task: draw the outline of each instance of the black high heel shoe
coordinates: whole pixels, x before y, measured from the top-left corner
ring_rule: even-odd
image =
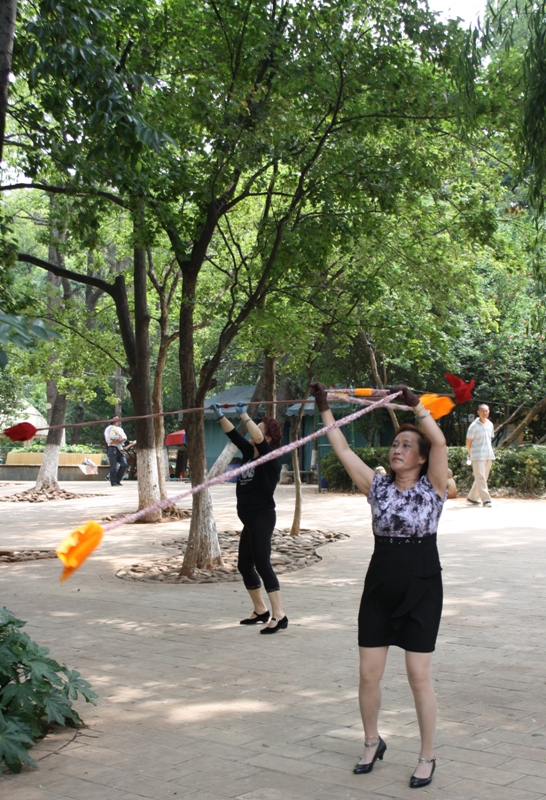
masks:
[[[410,779],[410,784],[409,784],[411,788],[420,788],[426,786],[430,784],[435,770],[436,762],[436,758],[434,755],[432,759],[428,759],[419,757],[418,760],[419,763],[425,763],[432,764],[432,769],[429,778],[418,778],[413,775]]]
[[[375,747],[377,744],[377,749],[372,761],[370,763],[364,764],[357,763],[353,770],[355,774],[366,774],[372,771],[374,765],[376,760],[382,760],[387,748],[385,743],[379,735],[378,737],[378,742],[370,743],[365,742],[365,747]]]
[[[241,620],[239,624],[244,625],[254,625],[261,622],[266,624],[269,620],[270,616],[270,612],[268,610],[261,614],[259,614],[255,611],[252,612],[256,615],[253,617],[246,618]]]
[[[272,634],[276,633],[279,629],[286,629],[288,625],[288,620],[287,616],[285,616],[279,620],[273,617],[270,619],[277,622],[277,625],[275,627],[271,627],[265,626],[261,631],[260,629],[260,634]]]

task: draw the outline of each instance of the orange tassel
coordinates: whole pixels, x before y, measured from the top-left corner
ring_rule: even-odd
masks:
[[[455,406],[455,403],[448,397],[430,393],[432,394],[423,394],[419,399],[422,405],[429,410],[432,416],[436,420],[450,413]]]
[[[60,582],[64,582],[74,571],[80,567],[87,558],[101,542],[103,535],[103,527],[98,523],[93,521],[89,521],[70,533],[56,549],[56,554],[62,562],[64,566],[64,570],[60,578]]]

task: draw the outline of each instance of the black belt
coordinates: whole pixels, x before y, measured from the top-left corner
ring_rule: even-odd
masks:
[[[406,537],[382,535],[374,535],[376,546],[431,546],[436,543],[437,538],[436,534],[419,537]]]

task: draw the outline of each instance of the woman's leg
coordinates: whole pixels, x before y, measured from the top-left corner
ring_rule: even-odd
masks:
[[[436,728],[437,708],[437,702],[432,683],[431,671],[432,653],[421,653],[406,651],[406,668],[408,679],[414,698],[421,739],[420,757],[430,760],[434,754],[434,740]],[[419,763],[414,775],[418,778],[427,778],[431,773],[432,765],[428,763]]]
[[[378,737],[378,719],[381,702],[381,693],[380,682],[384,672],[388,650],[388,646],[368,648],[359,646],[360,668],[359,693],[359,702],[366,742],[374,742]],[[365,748],[360,764],[369,764],[373,759],[377,746]]]
[[[255,570],[251,537],[251,533],[245,524],[240,537],[238,555],[238,569],[242,576],[247,590],[253,603],[254,610],[255,614],[261,614],[266,612],[267,608],[263,599],[259,575]],[[250,618],[254,617],[251,613]]]
[[[263,598],[261,587],[257,589],[247,589],[250,597],[253,603],[254,609],[255,614],[259,615],[264,613],[268,610]],[[255,615],[251,614],[251,618]]]
[[[283,609],[281,599],[280,590],[268,592],[268,596],[270,600],[272,609],[272,617],[278,620],[282,619],[285,615]],[[274,628],[276,623],[270,621],[269,625]]]
[[[252,544],[252,551],[256,570],[261,578],[270,600],[272,609],[271,613],[272,619],[268,622],[268,627],[276,628],[277,622],[285,616],[282,604],[278,579],[271,565],[271,542],[276,520],[275,510],[257,512],[250,526],[250,536]]]

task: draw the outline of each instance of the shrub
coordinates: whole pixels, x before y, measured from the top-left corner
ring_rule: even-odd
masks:
[[[525,447],[500,449],[495,450],[496,458],[493,463],[488,484],[491,490],[502,490],[508,493],[539,496],[546,492],[546,446],[530,445]],[[466,465],[467,453],[466,447],[448,447],[449,464],[459,492],[464,494],[469,491],[473,481],[472,467]],[[351,480],[338,460],[334,453],[330,453],[321,460],[321,474],[328,482],[330,488],[335,490],[350,491],[352,487]],[[389,472],[388,453],[389,447],[356,448],[355,452],[372,468],[381,465]]]
[[[83,454],[96,453],[103,453],[105,448],[99,448],[95,446],[85,445],[60,445],[60,452],[65,453],[79,453]],[[35,444],[23,447],[13,447],[17,452],[34,453],[43,453],[45,449],[45,443],[35,443]]]
[[[54,722],[64,726],[82,724],[82,720],[72,706],[72,701],[77,699],[80,694],[88,702],[95,704],[96,694],[78,672],[59,664],[48,656],[49,650],[36,644],[21,629],[26,623],[17,619],[5,608],[0,608],[0,771],[4,763],[11,772],[20,772],[23,765],[36,766],[27,751],[37,739],[44,735],[48,724]]]

